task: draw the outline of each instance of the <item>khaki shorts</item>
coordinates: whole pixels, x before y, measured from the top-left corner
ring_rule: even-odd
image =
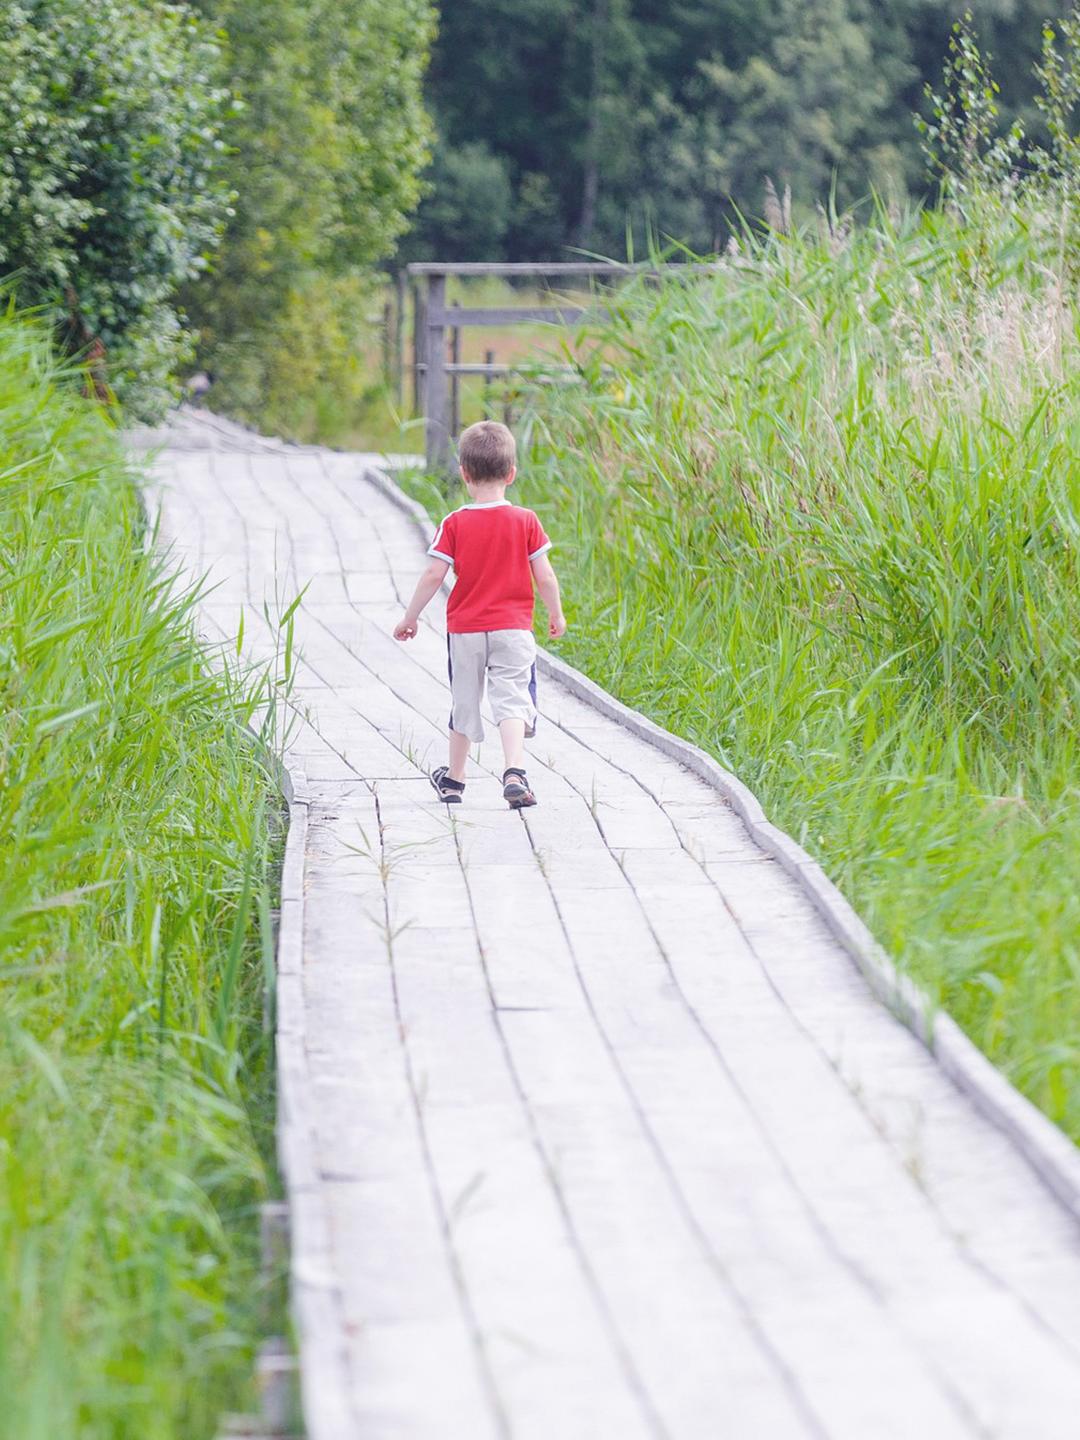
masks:
[[[504,629],[487,632],[453,633],[447,636],[448,662],[452,702],[449,727],[479,744],[484,738],[481,710],[486,681],[487,695],[495,725],[508,718],[519,718],[525,721],[527,732],[533,733],[536,722],[536,643],[531,630]]]

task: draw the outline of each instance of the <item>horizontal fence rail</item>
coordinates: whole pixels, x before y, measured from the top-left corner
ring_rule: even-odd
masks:
[[[573,323],[586,313],[586,308],[581,306],[540,307],[534,306],[510,307],[463,307],[454,306],[440,310],[429,309],[428,326],[440,325],[446,328],[457,328],[471,326],[490,326],[520,323],[547,323],[558,324]]]
[[[518,374],[526,375],[533,383],[539,383],[552,374],[558,373],[573,374],[579,373],[577,367],[569,365],[545,366],[543,372],[533,375],[524,365],[472,362],[447,362],[443,368],[447,375],[479,376],[495,378]],[[426,363],[421,362],[418,367],[422,373],[427,369]]]
[[[702,275],[717,272],[719,264],[701,263],[655,265],[584,262],[460,262],[454,263],[414,262],[405,271],[414,288],[413,371],[414,408],[424,419],[426,464],[430,473],[443,473],[451,468],[452,438],[458,423],[458,378],[464,376],[503,377],[522,368],[495,364],[491,351],[485,364],[460,362],[460,333],[464,328],[535,324],[572,325],[587,315],[604,316],[604,308],[565,303],[549,306],[466,306],[446,304],[446,285],[449,277],[501,277],[505,278],[554,277],[619,281],[639,276]],[[402,277],[398,279],[397,343],[400,347],[404,314]],[[575,374],[572,366],[558,366],[560,380]],[[403,367],[399,354],[399,376]]]
[[[435,275],[450,276],[486,276],[509,277],[546,276],[551,275],[617,277],[645,274],[660,275],[675,272],[691,274],[713,273],[721,268],[719,262],[653,264],[647,263],[585,262],[415,262],[407,265],[407,274],[418,277]]]

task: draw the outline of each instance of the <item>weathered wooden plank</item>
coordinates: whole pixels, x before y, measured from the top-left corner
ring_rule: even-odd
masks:
[[[745,1104],[681,1004],[659,952],[653,947],[643,918],[627,908],[607,912],[603,925],[584,891],[560,895],[559,908],[603,1030],[672,1180],[672,1191],[693,1218],[703,1264],[713,1264],[729,1275],[761,1332],[768,1334],[809,1405],[836,1434],[899,1433],[892,1402],[881,1399],[906,1386],[908,1407],[932,1433],[964,1434],[951,1404],[898,1324],[834,1257],[770,1151]],[[864,1385],[846,1392],[842,1383],[844,1336],[860,1333]]]
[[[498,1391],[519,1434],[555,1434],[587,1440],[595,1434],[644,1434],[637,1399],[620,1369],[617,1353],[593,1302],[532,1139],[528,1115],[517,1092],[495,1027],[474,930],[450,932],[440,924],[438,931],[412,927],[398,934],[393,941],[395,973],[410,1060],[423,1092],[423,1119],[432,1165],[449,1214],[454,1247]],[[456,882],[467,901],[460,872]]]

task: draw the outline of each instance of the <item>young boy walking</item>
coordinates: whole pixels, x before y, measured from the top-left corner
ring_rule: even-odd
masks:
[[[558,582],[547,555],[552,545],[533,511],[513,505],[505,496],[516,475],[515,441],[507,426],[484,420],[463,431],[457,448],[461,475],[471,500],[443,520],[429,548],[430,564],[421,576],[407,610],[393,632],[401,642],[416,636],[420,614],[440,587],[450,566],[456,572],[446,611],[451,698],[449,764],[435,769],[429,778],[441,802],[458,804],[463,797],[470,744],[484,739],[480,707],[485,686],[504,752],[503,795],[513,810],[536,804],[524,765],[524,739],[535,734],[536,712],[535,642],[532,630],[535,583],[549,614],[549,635],[555,639],[566,632]]]

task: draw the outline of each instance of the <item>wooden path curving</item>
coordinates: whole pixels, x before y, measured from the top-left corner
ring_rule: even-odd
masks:
[[[299,656],[288,764],[307,779],[295,797],[286,900],[292,947],[280,969],[281,1143],[292,1214],[293,1269],[310,1440],[782,1440],[940,1440],[979,1436],[1074,1440],[1080,1432],[1080,1230],[1013,1147],[943,1075],[927,1052],[875,999],[792,881],[758,849],[716,792],[679,765],[549,681],[529,767],[541,804],[523,816],[506,810],[496,782],[497,745],[485,743],[459,814],[435,803],[424,772],[442,758],[447,692],[438,600],[415,642],[398,646],[389,633],[423,561],[413,524],[365,475],[375,458],[284,446],[190,414],[171,429],[155,468],[163,537],[186,569],[211,575],[199,616],[207,635],[242,640],[254,660],[272,655],[281,633],[266,622],[307,585],[294,625]]]

